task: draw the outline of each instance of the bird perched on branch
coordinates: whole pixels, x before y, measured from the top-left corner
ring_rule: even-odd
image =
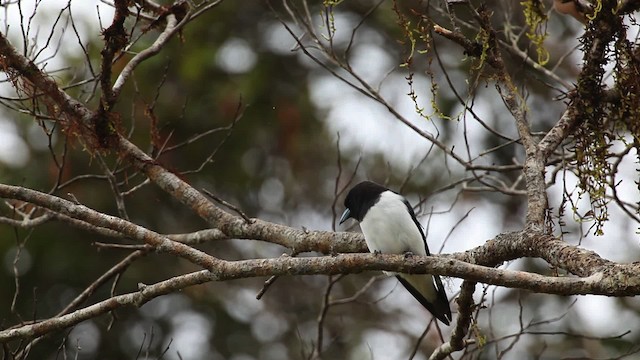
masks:
[[[354,186],[348,193],[344,203],[346,209],[340,219],[340,225],[351,217],[359,222],[367,244],[370,251],[375,253],[400,254],[430,255],[423,230],[410,204],[403,196],[380,185],[369,181],[364,181]],[[386,273],[395,275],[405,288],[431,313],[444,324],[449,325],[452,318],[448,300],[440,277],[436,275],[420,274]]]

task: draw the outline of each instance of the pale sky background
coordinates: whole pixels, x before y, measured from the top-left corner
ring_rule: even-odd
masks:
[[[398,171],[405,171],[425,155],[430,146],[425,140],[397,121],[381,106],[374,103],[323,71],[315,70],[308,83],[313,101],[326,116],[327,130],[333,134],[340,133],[343,154],[361,154],[366,159],[367,155],[383,153]],[[444,248],[445,253],[461,251],[480,245],[500,232],[517,228],[520,224],[502,224],[502,208],[484,199],[480,193],[473,201],[460,202],[450,213],[432,216],[429,232],[429,244],[432,251],[437,250],[452,226],[472,208],[472,214],[454,233]],[[424,130],[435,133],[434,124],[415,115],[414,104],[406,94],[409,87],[401,72],[385,77],[398,61],[376,43],[376,34],[365,27],[361,33],[372,42],[354,48],[352,64],[358,73],[375,84],[385,78],[381,91],[400,112]],[[216,331],[215,322],[189,310],[185,296],[175,294],[156,299],[141,309],[150,318],[170,315],[174,321],[172,350],[166,356],[173,360],[178,350],[185,359],[203,359],[208,336]],[[627,262],[637,260],[639,243],[636,224],[623,220],[606,224],[604,237],[589,236],[581,244],[611,260]],[[583,317],[584,333],[605,337],[621,332],[620,322],[610,320],[625,318],[613,299],[596,296],[581,296],[572,311]],[[0,163],[17,171],[30,160],[28,142],[42,145],[36,126],[26,134],[19,134],[17,127],[0,112]],[[361,349],[356,349],[352,355],[355,360],[370,352],[378,359],[406,358],[412,346],[392,333],[381,331],[371,331]],[[397,322],[398,326],[417,335],[424,331],[426,312],[406,291],[394,291],[382,302],[385,306],[403,309],[405,316]],[[255,321],[256,334],[264,333],[260,328],[279,329],[284,320],[269,318],[253,319],[260,311],[262,304],[255,300],[255,288],[244,294],[232,294],[228,308],[234,318]],[[112,8],[98,1],[72,1],[71,5],[80,33],[98,36],[98,11],[104,26],[110,23],[113,15]],[[241,39],[231,39],[220,50],[215,63],[229,72],[242,73],[251,70],[257,58],[252,49]],[[487,118],[494,118],[500,125],[500,130],[508,134],[515,134],[515,128],[495,91],[489,96],[479,95],[474,110]],[[39,12],[34,19],[34,26],[43,29],[35,40],[43,45],[54,18],[48,15],[67,5],[67,0],[46,0],[40,5],[50,10]],[[275,51],[288,53],[295,43],[281,26],[275,23],[266,27],[264,43]],[[310,211],[304,214],[292,215],[289,224],[314,229],[331,229],[330,219]],[[623,181],[620,191],[629,202],[638,202],[638,192],[633,183],[638,177],[635,167],[630,163],[620,168]],[[95,346],[99,332],[93,321],[76,326],[69,337],[77,336],[85,350]],[[518,331],[513,316],[517,316],[518,307],[501,304],[501,317],[495,319],[505,333]],[[10,39],[18,39],[19,33],[17,6],[8,6],[8,13],[0,13],[0,27],[10,26]],[[341,41],[342,29],[351,29],[357,18],[339,13],[336,17],[337,41]],[[276,179],[263,185],[267,202],[277,203],[277,189],[283,185]],[[466,124],[472,148],[484,131],[474,120]],[[63,52],[70,53],[79,50],[75,36],[68,32],[63,39]],[[436,211],[449,209],[451,199],[446,196],[436,196],[429,205]],[[398,286],[395,279],[389,278],[381,282],[376,289],[382,296]],[[141,325],[135,325],[127,336],[136,347],[146,329]],[[563,189],[557,185],[549,189],[550,204],[557,209]],[[545,116],[556,119],[560,116],[560,107],[531,112],[532,117]],[[453,127],[460,142],[454,146],[461,151],[465,147],[462,137],[463,125]],[[460,280],[447,280],[448,293],[450,297],[459,289]],[[429,102],[428,88],[418,88],[419,98],[426,107]],[[566,311],[551,304],[546,312],[550,318]],[[441,163],[438,157],[433,163],[426,162],[428,171],[440,171]],[[616,207],[610,207],[611,217],[625,219]],[[61,65],[54,59],[48,61],[47,69],[55,69]],[[33,1],[23,1],[24,9],[33,9]],[[570,60],[579,63],[581,55],[577,51]],[[274,354],[285,353],[275,345],[270,351]],[[575,184],[576,180],[571,174],[566,180],[567,184]],[[583,199],[578,202],[585,213],[587,201]],[[506,291],[499,288],[495,293],[498,298]],[[517,347],[522,348],[527,342],[526,337]],[[0,88],[1,94],[8,94],[6,88]],[[517,359],[517,352],[512,352],[511,358]],[[46,50],[40,58],[48,57]],[[509,268],[518,268],[517,262]],[[425,83],[426,78],[415,81]],[[638,319],[636,314],[628,319]],[[183,327],[186,320],[190,327]]]

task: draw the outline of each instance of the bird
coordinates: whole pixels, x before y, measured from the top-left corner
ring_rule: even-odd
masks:
[[[430,255],[424,232],[411,206],[405,197],[379,184],[369,181],[363,181],[354,186],[348,193],[344,202],[345,209],[339,221],[340,226],[350,218],[358,220],[370,253],[398,254]],[[402,285],[432,314],[445,325],[449,325],[452,318],[448,299],[442,281],[438,275],[422,274],[411,274],[384,272],[388,275],[395,275]]]

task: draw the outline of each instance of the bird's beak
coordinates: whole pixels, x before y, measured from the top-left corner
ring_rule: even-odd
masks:
[[[347,207],[343,213],[340,219],[339,223],[340,225],[346,221],[346,220],[350,218],[351,214],[350,215],[350,211]]]

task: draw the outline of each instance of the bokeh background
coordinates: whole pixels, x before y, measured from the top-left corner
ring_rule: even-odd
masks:
[[[197,187],[209,190],[253,217],[307,229],[358,231],[357,226],[337,228],[335,215],[341,213],[343,195],[336,197],[336,183],[341,190],[350,178],[375,180],[403,193],[416,205],[432,252],[452,253],[480,245],[497,234],[522,228],[525,198],[473,189],[472,175],[378,104],[326,69],[355,82],[314,46],[308,49],[324,66],[306,56],[283,22],[308,46],[313,45],[280,2],[224,1],[188,25],[161,52],[138,67],[117,104],[123,127],[140,148],[154,152],[154,134],[170,147],[213,129],[221,130],[161,156],[158,161]],[[248,279],[202,285],[153,300],[140,309],[122,309],[45,338],[31,350],[30,359],[133,359],[303,359],[313,352],[323,298],[329,279],[325,276],[280,277],[259,301],[255,299],[266,278]],[[333,48],[398,112],[418,128],[431,133],[448,146],[484,164],[512,164],[523,159],[521,147],[500,140],[481,123],[509,137],[518,137],[513,121],[496,92],[489,74],[480,71],[458,46],[443,38],[417,39],[414,52],[397,14],[404,14],[415,28],[423,20],[410,10],[427,10],[447,28],[450,20],[437,10],[443,3],[357,0],[333,4],[309,1],[308,10],[317,32],[332,35]],[[639,341],[640,305],[635,298],[563,297],[478,285],[475,301],[483,303],[471,332],[478,345],[453,358],[614,358],[635,350]],[[131,251],[98,247],[93,243],[113,241],[51,221],[30,231],[0,225],[0,318],[3,327],[56,314],[83,289]],[[375,272],[342,277],[333,287],[330,299],[348,298],[368,286],[356,300],[330,307],[323,326],[326,359],[408,359],[418,343],[415,359],[425,359],[441,341],[438,330],[419,340],[431,317],[395,280]],[[101,1],[47,1],[36,5],[31,1],[0,4],[0,26],[18,48],[33,56],[42,49],[36,60],[63,86],[90,78],[90,67],[99,72],[101,30],[110,24],[114,9]],[[89,173],[56,192],[59,197],[71,193],[83,204],[108,214],[117,214],[115,201],[96,158],[47,124],[50,138],[36,120],[12,109],[10,98],[17,95],[6,80],[0,89],[4,103],[0,110],[0,181],[49,192],[59,175],[52,163],[52,152],[60,157],[66,147],[67,166],[61,182]],[[508,66],[526,99],[533,130],[544,131],[554,124],[565,109],[564,86],[575,82],[582,56],[578,40],[584,28],[573,19],[549,12],[544,45],[550,55],[549,67],[564,84],[531,69],[521,58],[505,51]],[[602,236],[594,236],[589,222],[575,216],[589,211],[589,201],[579,194],[574,174],[561,171],[548,191],[557,233],[564,230],[567,241],[595,250],[605,258],[626,263],[639,259],[637,225],[613,206]],[[150,184],[125,198],[130,220],[162,234],[186,233],[207,227],[202,220]],[[139,282],[149,284],[197,269],[194,265],[167,255],[151,254],[133,263],[115,285],[115,293],[134,292]],[[275,257],[289,251],[276,245],[247,240],[228,240],[198,245],[203,251],[227,259]],[[488,1],[498,29],[523,24],[522,8],[515,2]],[[632,154],[621,167],[620,191],[629,202],[638,201],[636,168]],[[67,90],[73,96],[95,107],[98,101],[94,81]],[[150,45],[159,34],[155,28],[145,33],[129,19],[125,25],[141,38],[130,51],[134,53]],[[521,258],[504,266],[547,274],[555,273],[542,261]],[[118,173],[126,188],[141,183],[140,176],[128,169]],[[461,281],[445,279],[448,296],[454,298]],[[514,40],[535,59],[535,50],[524,36]],[[89,303],[109,297],[108,285],[95,293]],[[30,24],[26,51],[19,19]],[[124,55],[113,67],[116,74],[132,56]],[[473,15],[460,8],[458,18],[473,23]],[[109,167],[117,166],[119,159],[104,155]],[[520,172],[500,175],[514,183]],[[305,10],[301,2],[292,2],[293,11]],[[474,112],[466,112],[459,95]],[[440,327],[445,340],[450,328]],[[214,150],[213,160],[201,166]],[[327,27],[328,13],[335,28]],[[234,125],[240,107],[244,113]],[[499,150],[482,153],[501,144]]]

